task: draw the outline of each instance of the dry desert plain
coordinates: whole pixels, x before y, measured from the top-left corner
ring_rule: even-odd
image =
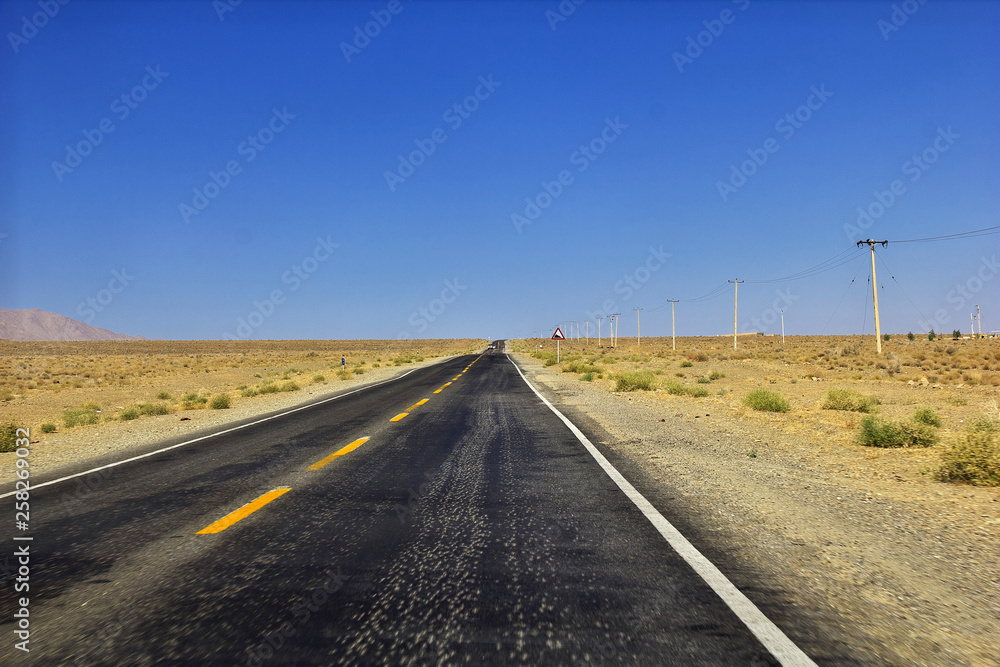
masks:
[[[736,351],[728,337],[682,337],[672,351],[670,338],[621,339],[615,350],[594,340],[563,340],[559,364],[550,356],[555,344],[548,340],[508,340],[508,349],[530,377],[657,490],[684,518],[681,524],[711,551],[716,545],[741,568],[731,575],[737,585],[754,589],[759,575],[787,592],[774,614],[802,614],[824,633],[883,664],[998,664],[1000,493],[987,479],[940,481],[943,456],[966,438],[968,425],[1000,420],[1000,340],[892,336],[877,357],[871,337],[741,337]],[[0,421],[32,426],[32,467],[44,470],[296,404],[317,395],[384,378],[442,356],[482,351],[487,340],[429,340],[425,341],[316,341],[16,343],[0,340]],[[918,410],[937,426],[925,424],[906,433],[931,434],[930,446],[867,447],[857,441],[864,412],[825,408],[831,390],[846,390],[879,419],[910,425]],[[757,411],[745,404],[746,395],[759,389],[777,392],[789,401],[786,412]],[[13,453],[0,454],[0,475],[13,479]]]

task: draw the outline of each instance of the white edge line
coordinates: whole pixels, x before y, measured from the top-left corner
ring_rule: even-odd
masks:
[[[396,377],[361,387],[339,395],[297,407],[287,411],[251,422],[173,445],[157,450],[57,479],[30,486],[32,490],[59,483],[68,480],[135,461],[214,437],[239,430],[278,418],[328,402],[333,401],[358,392],[398,380],[419,369],[414,368]],[[0,499],[15,495],[17,490],[0,495]]]
[[[601,453],[580,430],[534,387],[514,361],[507,355],[508,360],[512,363],[525,382],[547,407],[555,413],[578,439],[606,473],[638,508],[671,546],[701,577],[740,619],[781,665],[792,667],[816,667],[815,663],[769,619],[710,561],[693,546]]]

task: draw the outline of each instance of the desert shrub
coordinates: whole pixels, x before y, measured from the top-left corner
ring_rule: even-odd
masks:
[[[727,376],[725,374],[718,371],[712,371],[708,377],[712,381],[724,378]]]
[[[872,416],[866,416],[862,421],[857,434],[858,442],[864,446],[888,448],[909,447],[929,447],[937,442],[938,436],[932,427],[920,423],[885,420]]]
[[[655,388],[655,377],[650,371],[633,371],[620,374],[615,377],[615,391],[626,392],[641,390],[649,391]]]
[[[997,434],[1000,429],[1000,422],[987,418],[980,418],[972,422],[967,428],[964,437],[943,452],[941,465],[936,474],[937,479],[944,481],[955,481],[964,482],[979,486],[1000,486],[1000,447],[997,442]]]
[[[65,426],[69,428],[79,425],[89,425],[98,423],[100,416],[100,407],[93,403],[87,403],[79,408],[73,409],[66,409],[63,413],[63,421]]]
[[[934,341],[937,336],[937,335],[933,329],[931,329],[928,333],[928,340],[930,341]]]
[[[241,396],[249,398],[255,396],[259,394],[259,390],[252,388],[245,388],[241,390]]]
[[[676,380],[668,379],[664,384],[665,391],[670,394],[675,395],[697,397],[709,396],[708,390],[701,387],[690,387]]]
[[[883,337],[883,341],[887,342],[891,340],[891,338],[890,334],[886,333],[887,334],[883,334],[882,339]]]
[[[57,429],[56,424],[49,422],[41,424],[41,429],[42,433],[54,433]]]
[[[953,339],[957,340],[961,338],[961,334],[960,330],[953,330],[952,337],[953,335]]]
[[[338,370],[337,373],[337,377],[342,380],[349,380],[351,377],[351,373],[345,370]]]
[[[582,362],[577,361],[562,365],[562,372],[579,373],[596,373],[601,372],[601,369],[596,366]]]
[[[261,394],[266,394],[277,393],[281,390],[278,386],[270,382],[262,384],[258,391]]]
[[[711,358],[707,354],[703,352],[698,353],[693,355],[689,355],[687,359],[699,362],[707,362]]]
[[[219,394],[213,397],[209,403],[209,408],[214,410],[227,409],[230,407],[230,395],[224,392],[223,394]]]
[[[196,408],[205,404],[208,402],[208,398],[201,396],[196,392],[191,392],[184,395],[181,402],[182,409],[191,409]]]
[[[743,400],[744,404],[753,409],[758,411],[781,412],[787,412],[791,409],[788,402],[780,393],[762,389],[755,389],[748,393]]]
[[[156,396],[157,399],[162,400],[168,400],[172,399],[172,398],[171,394],[165,391],[160,391]]]
[[[689,367],[693,367],[694,363],[688,360],[685,360],[681,362],[680,367],[685,368]]]
[[[279,391],[286,392],[290,392],[299,390],[300,386],[293,381],[289,381],[282,384]]]
[[[118,416],[122,421],[127,421],[137,419],[140,415],[139,411],[136,407],[131,407],[121,411]]]
[[[138,406],[138,409],[141,415],[154,416],[169,414],[169,409],[165,404],[159,403],[143,403]]]
[[[877,406],[880,402],[877,398],[864,395],[859,392],[848,389],[830,389],[827,394],[823,404],[823,409],[852,411],[866,413],[872,413],[878,410]]]
[[[365,369],[359,366],[353,368],[352,371],[354,374],[359,375],[364,374],[365,370]]]
[[[579,380],[583,381],[590,382],[594,380],[594,374],[590,372],[582,374]]]
[[[907,335],[908,340],[912,341],[915,340],[916,336],[911,332],[910,331]]]
[[[0,452],[14,452],[17,448],[17,442],[18,436],[17,432],[20,427],[16,422],[9,421],[0,425]]]
[[[312,382],[315,383],[324,383],[325,381],[325,376],[321,374],[317,374],[312,378]]]
[[[928,426],[939,427],[942,425],[942,421],[939,415],[931,408],[924,407],[917,410],[912,417],[912,421],[919,424],[923,424]]]
[[[696,381],[697,383],[702,384],[707,384],[711,382],[711,380],[707,377],[698,377]]]

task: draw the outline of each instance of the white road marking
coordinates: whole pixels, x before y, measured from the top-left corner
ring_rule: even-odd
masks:
[[[210,434],[167,447],[81,472],[31,486],[31,490],[51,485],[100,471],[159,454],[164,452],[259,424],[328,402],[333,401],[358,392],[401,379],[407,375],[421,369],[413,369],[393,378],[361,387],[351,391],[305,405],[274,415],[245,424]],[[15,495],[17,490],[0,495],[0,499]]]
[[[563,422],[578,439],[606,473],[638,508],[671,546],[702,578],[739,618],[764,646],[784,667],[816,667],[815,663],[770,620],[712,563],[703,555],[633,486],[621,474],[601,453],[580,430],[535,388],[517,365],[508,355],[507,357],[529,387]]]

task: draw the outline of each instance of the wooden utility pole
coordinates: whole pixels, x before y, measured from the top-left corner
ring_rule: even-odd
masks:
[[[783,346],[785,342],[785,332],[783,314],[783,310],[780,311],[781,315],[781,321],[782,341]]]
[[[864,241],[858,241],[856,245],[859,247],[863,244],[869,245],[871,254],[872,277],[873,299],[874,305],[875,323],[876,345],[877,354],[881,354],[882,351],[878,302],[878,297],[876,272],[874,248],[876,244],[881,244],[884,248],[887,244],[887,241],[876,241],[869,239]]]
[[[975,317],[975,313],[970,313],[970,326],[971,336],[974,340],[976,338]]]
[[[602,317],[598,316],[597,318],[599,327],[599,349],[601,346],[601,323]]]
[[[671,304],[672,324],[672,348],[675,352],[676,348],[676,338],[675,315],[675,305],[678,300],[669,300]]]
[[[738,299],[738,284],[746,281],[734,280],[727,281],[735,285],[734,298],[734,335],[733,339],[734,345],[734,350],[737,349],[737,343]]]
[[[613,331],[613,342],[612,346],[616,348],[617,346],[617,333],[618,323],[619,317],[621,313],[615,313],[613,315],[614,319],[612,323]]]
[[[637,313],[637,348],[641,346],[641,333],[640,318],[639,314],[642,309],[638,307],[634,309]]]

